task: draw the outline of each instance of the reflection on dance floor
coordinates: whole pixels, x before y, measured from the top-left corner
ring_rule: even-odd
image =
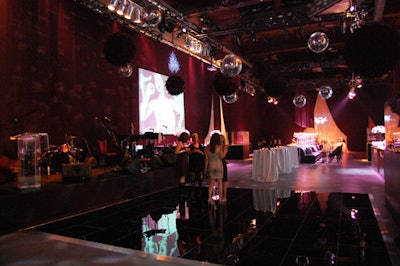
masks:
[[[337,193],[321,193],[310,191],[232,189],[228,190],[228,202],[221,205],[218,201],[208,206],[206,187],[201,191],[192,191],[190,187],[186,187],[185,194],[178,197],[178,189],[172,189],[118,204],[30,229],[44,232],[138,250],[150,253],[229,265],[269,265],[306,265],[307,261],[311,265],[391,265],[391,263],[367,194]]]

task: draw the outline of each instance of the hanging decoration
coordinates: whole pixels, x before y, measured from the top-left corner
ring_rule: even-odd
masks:
[[[271,67],[269,62],[265,61],[260,58],[258,58],[254,60],[252,70],[253,76],[258,79],[261,79],[267,77],[271,74]]]
[[[319,94],[321,98],[325,100],[329,99],[333,95],[333,91],[331,87],[328,85],[323,85],[319,90]]]
[[[298,95],[293,98],[293,103],[296,107],[301,108],[305,106],[306,104],[306,97],[303,95]]]
[[[126,64],[128,65],[122,66],[119,68],[119,72],[123,77],[127,77],[127,78],[131,76],[133,72],[132,66],[130,64]]]
[[[350,35],[345,44],[344,51],[344,58],[347,64],[352,71],[366,78],[380,77],[385,74],[391,71],[400,58],[400,36],[397,31],[381,24],[376,23],[358,29],[352,34]]]
[[[226,55],[222,60],[220,66],[220,72],[229,77],[233,77],[237,75],[241,72],[242,68],[242,62],[239,57],[238,57],[233,54],[228,54],[230,55]]]
[[[327,35],[323,32],[315,32],[311,34],[308,40],[308,47],[312,52],[317,53],[321,53],[325,51],[329,45],[329,39]]]
[[[180,65],[177,57],[174,52],[173,50],[170,54],[168,62],[168,66],[169,70],[171,73],[175,73],[179,72],[180,69]]]
[[[279,97],[283,95],[286,91],[287,84],[286,83],[285,79],[279,75],[275,73],[276,74],[272,74],[268,77],[260,81],[261,86],[266,89],[265,90],[265,94],[269,96],[278,98]]]
[[[125,66],[135,57],[136,49],[131,39],[124,35],[120,33],[115,33],[109,36],[104,46],[103,51],[104,55],[108,62],[116,66]]]
[[[184,89],[184,83],[185,83],[183,78],[177,75],[172,75],[171,77],[170,75],[166,82],[166,88],[167,90],[170,94],[175,96],[180,94],[183,93]]]
[[[228,95],[224,95],[223,98],[224,101],[229,104],[232,104],[236,102],[238,98],[237,92],[233,92],[235,93]]]
[[[157,6],[150,4],[144,8],[144,12],[142,17],[143,23],[144,21],[144,26],[156,27],[162,20],[162,13]]]
[[[134,58],[136,51],[135,46],[130,38],[120,33],[115,33],[107,38],[103,51],[104,55],[107,61],[116,66],[125,66],[130,63],[130,61]]]
[[[240,78],[236,77],[231,78],[226,76],[220,72],[218,72],[215,77],[213,84],[215,91],[219,94],[223,96],[226,95],[230,95],[237,91],[239,87],[239,79]]]

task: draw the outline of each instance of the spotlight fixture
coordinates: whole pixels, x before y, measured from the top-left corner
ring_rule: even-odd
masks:
[[[349,25],[349,29],[350,33],[353,33],[358,29],[365,25],[365,17],[367,16],[368,12],[367,12],[356,4],[352,3],[345,13],[345,17],[344,18],[347,23],[345,22],[342,24],[344,25],[344,29],[342,29],[342,33],[346,33],[346,25]]]
[[[348,94],[348,98],[351,100],[355,98],[356,96],[355,88],[350,88],[350,90]]]
[[[110,11],[115,11],[116,7],[118,6],[119,0],[110,0],[110,2],[107,7]]]
[[[278,103],[278,101],[276,97],[274,97],[268,96],[267,98],[267,102],[271,104],[277,105]]]
[[[217,71],[217,69],[213,64],[213,56],[211,56],[210,64],[211,65],[207,66],[207,70],[210,71],[215,72],[213,71]]]
[[[135,7],[133,11],[132,18],[132,22],[137,23],[135,24],[139,24],[142,23],[141,16],[141,9],[139,7]]]
[[[134,10],[134,8],[133,4],[129,1],[128,0],[129,4],[126,8],[124,13],[124,17],[129,20],[132,18],[132,14]]]
[[[362,83],[362,78],[359,76],[355,76],[354,71],[352,74],[352,77],[348,84],[349,86],[349,87],[357,89],[362,88],[363,84]]]
[[[122,16],[124,15],[124,11],[126,6],[126,1],[124,0],[125,1],[120,1],[116,12],[118,15]]]

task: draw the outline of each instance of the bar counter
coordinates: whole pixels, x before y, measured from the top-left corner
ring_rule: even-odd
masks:
[[[399,168],[400,162],[400,153],[389,151],[391,150],[384,150],[384,165],[385,187],[385,201],[386,205],[392,216],[397,225],[400,225],[400,166]]]

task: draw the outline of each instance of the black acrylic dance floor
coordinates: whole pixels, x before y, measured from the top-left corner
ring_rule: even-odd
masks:
[[[217,201],[212,206],[207,203],[207,189],[203,188],[200,196],[187,187],[185,193],[179,200],[177,189],[168,190],[55,222],[31,229],[34,230],[158,254],[229,265],[303,265],[307,262],[311,265],[391,265],[391,263],[367,194],[335,193],[322,193],[306,191],[232,189],[228,190],[228,202],[222,205]]]

